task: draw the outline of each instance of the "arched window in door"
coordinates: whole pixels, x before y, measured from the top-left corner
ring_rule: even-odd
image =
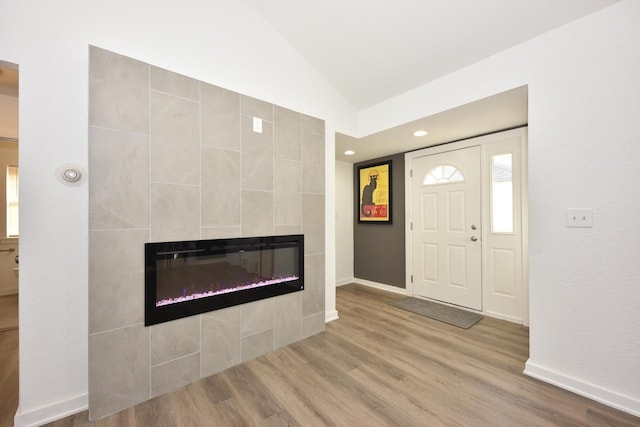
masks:
[[[424,177],[422,183],[425,186],[430,185],[445,184],[465,181],[465,177],[461,170],[452,165],[444,164],[443,165],[439,165],[429,170]]]

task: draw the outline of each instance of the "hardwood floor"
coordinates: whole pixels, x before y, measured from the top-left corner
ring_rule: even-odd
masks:
[[[54,426],[451,426],[640,426],[640,419],[522,375],[528,355],[528,328],[487,317],[467,331],[392,307],[387,303],[402,296],[354,285],[347,285],[337,289],[337,303],[340,319],[329,324],[325,332],[192,384],[176,392],[159,397],[93,423],[87,422],[87,411],[50,424]]]
[[[9,427],[13,426],[13,421],[18,405],[18,329],[13,329],[0,332],[0,427]]]
[[[7,330],[16,329],[18,326],[18,294],[11,294],[13,295],[0,296],[0,332]]]

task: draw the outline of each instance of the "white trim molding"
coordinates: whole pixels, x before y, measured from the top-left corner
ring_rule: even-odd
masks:
[[[335,320],[339,319],[338,312],[337,310],[333,310],[331,311],[326,311],[325,314],[325,323],[328,323]]]
[[[348,278],[338,279],[336,281],[336,287],[337,287],[349,284],[354,282],[355,279],[352,277]]]
[[[358,278],[354,278],[353,283],[378,289],[390,292],[403,295],[407,295],[407,290],[403,288],[398,287],[380,283],[367,280]]]
[[[46,406],[38,408],[28,412],[21,412],[19,406],[14,419],[14,427],[35,427],[64,418],[71,415],[84,411],[88,409],[88,394],[84,394]]]
[[[565,374],[553,370],[545,367],[529,359],[525,365],[524,374],[542,381],[556,386],[601,403],[606,405],[636,416],[640,416],[640,400],[636,398],[622,394]]]

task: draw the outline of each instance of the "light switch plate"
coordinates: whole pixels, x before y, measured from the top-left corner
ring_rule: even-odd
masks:
[[[262,119],[257,117],[253,117],[253,131],[257,133],[262,133]]]
[[[566,209],[566,227],[593,227],[593,212],[591,208],[572,208],[570,209]]]

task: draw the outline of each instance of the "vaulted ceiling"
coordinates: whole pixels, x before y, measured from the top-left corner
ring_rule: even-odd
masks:
[[[620,0],[323,0],[245,0],[322,74],[358,111],[410,90],[591,13],[615,3]],[[388,154],[388,150],[381,149],[358,157]],[[526,89],[518,102],[523,103],[526,124]],[[384,137],[374,144],[378,147],[384,144]],[[349,139],[339,137],[338,146]],[[437,119],[446,121],[446,115]],[[372,144],[359,144],[370,148]],[[341,155],[337,146],[337,158]]]
[[[614,3],[619,0],[322,0],[246,0],[293,46],[331,82],[357,109],[362,109],[426,83]]]
[[[420,86],[466,66],[615,3],[619,0],[312,0],[245,0],[334,86],[357,110],[361,110]],[[416,143],[410,132],[419,128],[430,129],[429,145],[461,139],[527,123],[527,88],[523,87],[362,138],[338,134],[336,138],[336,159],[355,162],[413,149]],[[17,97],[17,69],[12,64],[0,63],[0,93]],[[348,148],[357,152],[352,157],[343,154]]]

